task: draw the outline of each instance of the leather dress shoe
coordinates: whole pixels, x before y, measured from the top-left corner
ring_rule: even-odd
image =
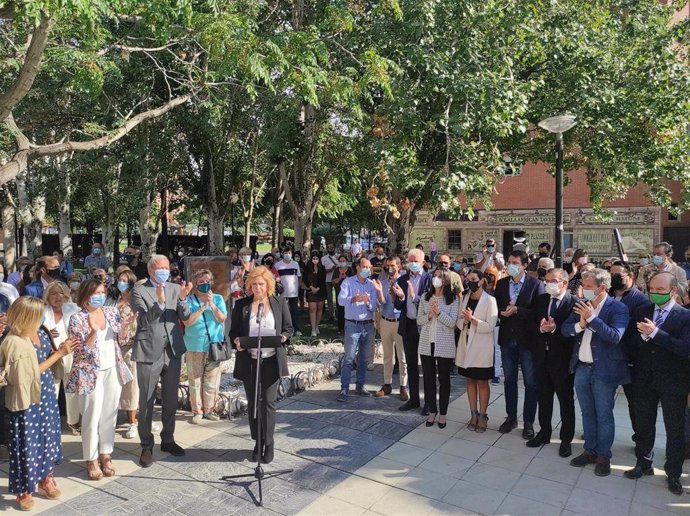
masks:
[[[550,438],[545,435],[538,433],[535,437],[531,439],[526,442],[526,446],[532,448],[536,448],[550,443]]]
[[[568,457],[572,455],[572,448],[570,443],[566,443],[562,442],[559,447],[559,456],[564,458]]]
[[[524,422],[523,430],[522,435],[523,439],[530,440],[534,438],[535,436],[534,427],[533,429],[533,424],[528,422]]]
[[[609,476],[611,472],[610,463],[610,459],[607,457],[598,456],[596,460],[595,471],[595,475],[600,477]]]
[[[267,464],[271,463],[273,461],[274,455],[274,446],[272,445],[266,445],[262,457],[262,463]]]
[[[683,495],[683,487],[679,479],[674,477],[667,477],[668,490],[673,494],[678,495]]]
[[[517,428],[517,418],[507,417],[504,422],[499,428],[499,432],[502,433],[510,433],[513,429]]]
[[[409,400],[406,402],[397,409],[400,411],[408,411],[420,407],[420,403],[418,402],[414,402],[411,400]]]
[[[147,448],[142,449],[139,463],[143,468],[147,468],[151,466],[154,461],[153,457],[152,450]]]
[[[597,459],[596,455],[585,450],[582,454],[574,458],[570,461],[570,465],[576,467],[584,467],[589,464],[595,464]]]
[[[429,405],[425,403],[421,411],[421,415],[426,416],[427,416],[430,414]]]
[[[628,470],[623,473],[626,478],[631,479],[638,479],[644,476],[650,476],[654,474],[654,470],[651,466],[641,465],[637,464],[633,469]]]
[[[173,456],[180,457],[186,455],[185,450],[173,441],[161,444],[161,451],[170,453]]]
[[[252,461],[257,461],[259,452],[258,449],[258,442],[256,442],[252,452]]]

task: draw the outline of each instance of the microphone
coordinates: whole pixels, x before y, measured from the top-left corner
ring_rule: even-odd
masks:
[[[263,302],[258,305],[256,317],[256,323],[258,324],[260,323],[263,316],[264,306]]]

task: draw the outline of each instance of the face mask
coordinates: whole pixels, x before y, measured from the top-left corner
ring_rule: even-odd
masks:
[[[690,263],[690,256],[686,256],[685,259],[687,263]]]
[[[478,290],[479,290],[479,282],[477,281],[470,281],[466,283],[470,291],[474,293],[475,292]]]
[[[197,286],[197,288],[201,294],[205,294],[211,291],[211,284],[209,283],[202,283]]]
[[[360,276],[365,279],[369,278],[371,270],[367,268],[363,268],[360,272]]]
[[[652,263],[653,261],[654,265],[659,266],[663,264],[664,262],[665,261],[663,256],[655,255],[654,255],[652,259]]]
[[[459,272],[462,268],[462,263],[460,262],[454,262],[452,266],[454,271],[457,272]]]
[[[378,254],[375,256],[379,259],[383,259],[385,258],[385,254]]]
[[[70,285],[70,289],[75,290],[76,290],[79,288],[80,284],[80,282],[70,282],[69,287]]]
[[[649,298],[651,302],[658,306],[663,306],[671,300],[671,292],[667,293],[650,293]]]
[[[548,257],[549,255],[549,253],[547,252],[539,252],[539,256],[542,257]]]
[[[98,308],[104,306],[106,299],[106,298],[105,294],[95,294],[90,297],[90,302],[91,306]]]
[[[4,281],[4,277],[5,277],[4,273],[0,273],[0,282],[3,282]]]
[[[422,270],[422,266],[420,263],[416,262],[410,262],[408,265],[408,269],[413,273],[417,273],[421,271]]]
[[[514,278],[518,276],[520,273],[520,267],[514,264],[509,264],[507,268],[507,271],[508,275]]]
[[[131,264],[134,261],[135,257],[134,255],[125,255],[125,262],[126,260],[127,264]]]
[[[339,266],[344,268],[348,266],[348,262],[346,261],[339,261]]]
[[[538,277],[540,278],[544,278],[547,272],[547,269],[542,267],[539,267],[537,270]]]
[[[292,258],[292,255],[288,253],[289,254],[284,254],[283,257],[284,261],[289,262],[287,263],[291,262]]]
[[[553,297],[557,297],[560,293],[560,288],[558,283],[546,283],[545,286],[545,290],[549,295]]]
[[[583,292],[584,299],[588,301],[590,301],[594,300],[597,296],[597,294],[595,290],[588,289],[584,289]]]
[[[97,256],[101,254],[102,253],[102,249],[100,248],[93,248],[92,250],[92,254],[95,256]]]
[[[618,290],[624,288],[625,286],[622,275],[620,274],[612,274],[611,277],[611,286],[614,290]]]
[[[123,293],[129,290],[129,282],[127,281],[118,281],[117,286],[118,290],[122,293]]]
[[[157,269],[154,274],[157,283],[160,284],[166,283],[170,276],[170,271],[166,269]]]
[[[571,263],[572,261],[572,256],[564,256],[563,259],[563,263]]]
[[[441,278],[437,277],[433,277],[432,280],[432,284],[434,288],[441,288],[443,284],[443,282]]]
[[[57,269],[48,270],[46,271],[48,276],[54,279],[58,279],[60,276],[60,272],[59,268]]]
[[[495,246],[487,246],[487,252],[494,252],[495,248]]]
[[[241,258],[244,262],[248,262],[251,261],[252,258],[251,255],[242,255]]]
[[[642,266],[645,266],[649,264],[649,259],[647,258],[642,258],[639,260],[639,264]]]
[[[387,271],[391,276],[395,275],[396,271],[395,267],[388,267]]]
[[[328,250],[328,254],[332,256],[333,255],[335,254],[335,251],[333,250]]]
[[[171,270],[170,272],[170,276],[173,278],[177,278],[180,274],[181,273],[177,270]]]

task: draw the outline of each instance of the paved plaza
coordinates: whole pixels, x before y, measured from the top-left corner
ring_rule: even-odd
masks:
[[[186,414],[180,412],[175,439],[188,450],[186,457],[176,458],[155,450],[157,462],[148,470],[138,467],[139,442],[118,437],[114,457],[118,476],[98,482],[87,481],[79,438],[64,436],[66,460],[56,471],[58,485],[64,494],[60,503],[36,497],[36,512],[65,516],[81,514],[266,514],[347,515],[462,514],[569,515],[573,514],[624,515],[690,514],[690,493],[677,498],[666,490],[663,471],[635,482],[624,478],[621,473],[634,464],[626,402],[621,392],[616,402],[617,429],[611,477],[595,477],[592,466],[579,470],[557,455],[558,441],[542,448],[528,449],[518,430],[505,436],[496,431],[504,416],[503,386],[492,386],[489,429],[484,435],[465,430],[469,416],[462,377],[453,377],[453,395],[446,429],[425,428],[423,416],[396,411],[400,402],[394,396],[383,399],[352,397],[348,405],[335,402],[339,381],[331,381],[279,403],[275,461],[265,469],[294,468],[294,473],[263,481],[265,508],[257,508],[252,501],[258,486],[247,481],[222,482],[220,476],[254,471],[250,458],[252,446],[245,417],[193,426]],[[8,462],[1,463],[3,499],[0,510],[7,512],[17,510],[7,491]],[[368,387],[377,389],[382,367],[377,364]],[[664,446],[663,427],[660,423],[657,445]],[[581,452],[581,441],[574,442],[574,454]],[[658,448],[656,457],[664,457],[663,449]],[[689,488],[686,474],[682,482]]]

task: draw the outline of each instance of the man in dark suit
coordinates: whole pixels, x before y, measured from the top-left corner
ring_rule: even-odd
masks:
[[[654,456],[653,450],[656,430],[657,407],[661,403],[666,433],[666,461],[664,467],[670,492],[681,496],[683,489],[680,480],[684,458],[684,425],[688,394],[690,390],[690,311],[678,305],[675,301],[678,290],[678,281],[672,273],[660,272],[652,277],[648,285],[651,303],[635,312],[635,319],[638,332],[638,344],[635,359],[633,384],[637,435],[635,451],[637,458],[636,467],[623,473],[627,478],[637,479],[645,475],[654,475],[652,464]]]
[[[153,255],[148,263],[149,280],[145,283],[134,287],[132,294],[132,305],[138,316],[138,324],[131,358],[136,362],[137,381],[140,390],[139,403],[138,428],[142,450],[140,461],[141,467],[150,467],[153,462],[152,452],[154,440],[151,430],[153,410],[157,383],[161,380],[162,415],[161,450],[168,452],[175,456],[184,456],[185,452],[174,440],[175,421],[182,356],[186,352],[180,322],[189,319],[190,309],[185,299],[194,286],[191,282],[180,285],[168,282],[170,274],[170,263],[165,255]]]
[[[522,436],[527,440],[534,438],[533,424],[535,419],[538,401],[537,378],[533,352],[534,344],[531,322],[533,318],[532,310],[537,297],[544,293],[544,286],[542,282],[526,274],[525,269],[528,263],[527,254],[523,251],[514,251],[509,254],[507,267],[508,277],[498,280],[494,294],[497,302],[500,323],[498,342],[501,348],[501,359],[505,377],[506,419],[499,429],[500,433],[508,433],[517,427],[517,412],[518,392],[517,388],[518,366],[522,369],[525,391],[525,399],[523,405],[523,414],[524,426]]]
[[[571,455],[571,443],[575,432],[574,378],[568,369],[574,343],[574,337],[564,337],[561,332],[562,325],[572,312],[576,299],[568,290],[568,274],[564,269],[551,268],[545,276],[545,288],[547,293],[538,297],[535,303],[534,314],[534,325],[536,329],[534,355],[537,372],[539,397],[538,412],[540,430],[537,435],[525,444],[529,447],[536,447],[550,443],[552,428],[553,398],[554,394],[558,397],[561,419],[559,456],[566,457]]]
[[[25,295],[42,298],[45,288],[51,283],[60,279],[60,264],[58,259],[52,256],[43,256],[36,261],[36,280],[25,286]]]
[[[585,441],[583,453],[570,461],[571,466],[582,467],[595,463],[595,475],[607,477],[610,473],[611,448],[615,435],[615,422],[613,412],[617,387],[629,382],[628,358],[623,349],[622,338],[630,319],[627,307],[622,303],[608,296],[611,279],[610,273],[601,268],[581,273],[584,299],[576,303],[572,313],[562,326],[562,334],[567,337],[577,337],[570,363],[570,371],[575,373],[575,386],[582,415]]]
[[[409,393],[409,400],[398,408],[402,411],[406,411],[420,407],[419,382],[419,361],[418,350],[420,337],[417,322],[417,308],[422,296],[430,288],[431,280],[431,275],[422,269],[425,259],[423,250],[414,249],[409,251],[407,259],[408,263],[408,274],[401,276],[393,288],[395,296],[394,303],[395,308],[401,311],[399,319],[398,334],[402,336],[408,371]],[[428,406],[426,402],[422,413],[428,415]]]

